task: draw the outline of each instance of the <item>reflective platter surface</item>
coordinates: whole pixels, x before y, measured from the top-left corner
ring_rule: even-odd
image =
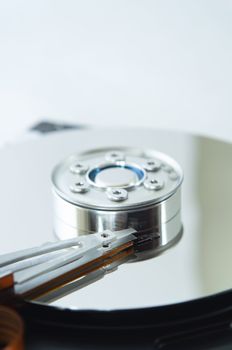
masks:
[[[178,244],[156,258],[122,265],[114,272],[109,274],[102,279],[80,290],[75,291],[50,304],[64,308],[109,310],[150,307],[177,303],[203,297],[227,290],[232,287],[232,217],[231,213],[232,203],[232,145],[221,141],[176,132],[140,129],[117,130],[94,130],[86,131],[66,131],[0,149],[1,170],[0,175],[0,209],[1,213],[0,254],[34,246],[56,239],[53,230],[53,217],[51,183],[50,178],[53,167],[61,160],[73,153],[101,147],[125,147],[148,148],[168,154],[180,164],[184,172],[184,179],[182,190],[182,219],[184,227],[183,237]]]

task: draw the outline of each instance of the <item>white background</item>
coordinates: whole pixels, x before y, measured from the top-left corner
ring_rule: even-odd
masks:
[[[180,129],[232,139],[232,101],[231,97],[232,77],[232,1],[220,0],[86,0],[6,0],[0,0],[0,144],[6,140],[15,136],[41,118],[45,118],[106,126],[120,125],[125,126],[143,126]]]

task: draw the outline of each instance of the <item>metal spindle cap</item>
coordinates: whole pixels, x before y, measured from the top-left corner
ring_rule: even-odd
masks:
[[[135,229],[141,234],[153,234],[157,239],[157,247],[165,246],[170,242],[181,232],[180,205],[180,189],[183,178],[183,173],[181,168],[175,160],[165,154],[156,151],[125,148],[110,148],[93,150],[70,156],[55,167],[52,176],[53,189],[55,201],[55,232],[61,238],[69,238],[77,235],[98,232],[106,229],[119,230],[131,227]]]

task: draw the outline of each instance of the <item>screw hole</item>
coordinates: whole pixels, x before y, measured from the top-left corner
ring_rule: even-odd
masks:
[[[159,182],[157,180],[153,179],[151,179],[150,182],[152,184],[157,184]]]
[[[104,238],[105,238],[109,237],[109,234],[105,233],[103,233],[100,235]]]
[[[147,164],[151,166],[155,165],[155,162],[153,161],[148,161]]]
[[[82,182],[77,182],[75,185],[79,187],[82,186],[84,186],[84,183]]]
[[[121,193],[122,192],[118,190],[114,190],[112,191],[114,195],[120,195]]]
[[[108,248],[110,245],[110,243],[103,243],[102,246],[104,248]]]

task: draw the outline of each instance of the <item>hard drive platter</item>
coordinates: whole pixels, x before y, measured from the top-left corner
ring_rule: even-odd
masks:
[[[200,302],[206,305],[208,299],[213,305],[212,298],[229,293],[232,285],[232,257],[231,253],[232,241],[231,227],[232,189],[231,183],[232,173],[232,145],[222,141],[194,135],[171,131],[140,129],[94,129],[96,130],[66,131],[57,133],[3,148],[0,152],[1,170],[0,178],[1,240],[0,254],[42,245],[47,242],[70,238],[68,232],[64,229],[62,237],[58,237],[54,229],[54,213],[51,175],[55,166],[70,155],[95,149],[150,149],[167,155],[174,159],[183,170],[184,178],[181,188],[181,220],[183,224],[183,231],[181,237],[174,245],[157,256],[123,264],[102,278],[79,289],[73,285],[71,291],[52,301],[44,297],[36,301],[27,301],[27,305],[46,314],[54,312],[83,313],[106,312],[113,317],[121,311],[145,310],[144,315],[151,309],[161,310],[167,307],[175,307],[175,311],[187,309],[189,303]]]

